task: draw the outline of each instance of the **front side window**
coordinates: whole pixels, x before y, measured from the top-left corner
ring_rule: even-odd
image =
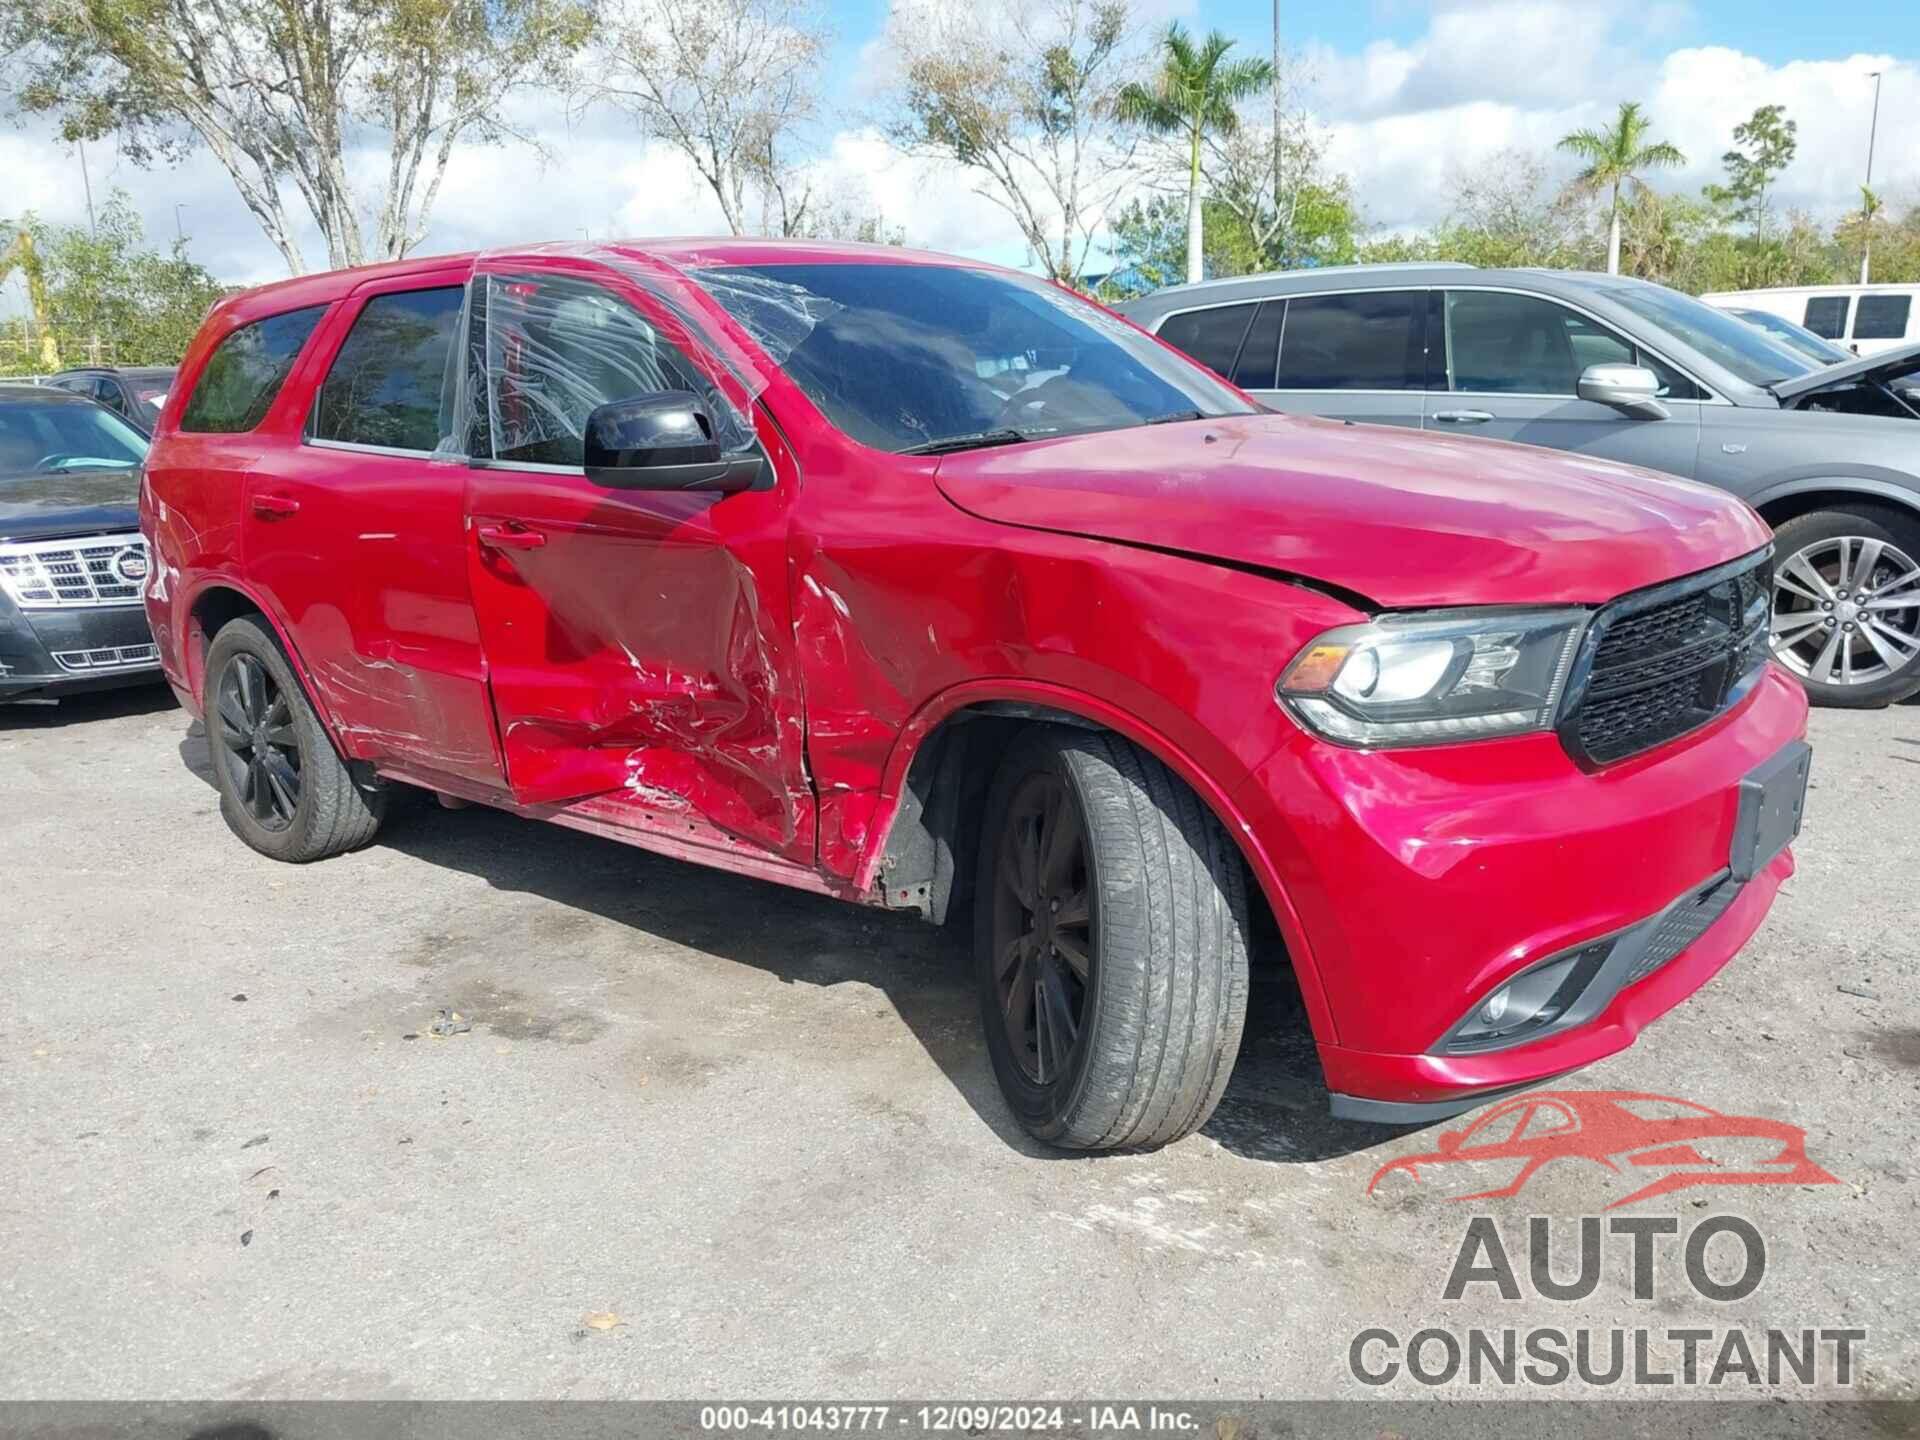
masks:
[[[1822,338],[1831,340],[1844,337],[1846,333],[1849,302],[1846,296],[1817,296],[1807,301],[1803,322],[1806,328]]]
[[[1446,298],[1447,354],[1452,391],[1574,397],[1580,375],[1592,365],[1639,365],[1656,373],[1661,397],[1688,400],[1704,398],[1699,388],[1670,366],[1623,337],[1564,305],[1537,297],[1499,292],[1449,291]]]
[[[264,418],[326,307],[317,306],[273,316],[238,328],[222,339],[203,369],[180,421],[180,430],[190,432],[237,433],[252,430]]]
[[[1247,403],[1202,368],[1170,352],[1134,327],[1061,288],[1024,276],[957,265],[882,263],[831,263],[710,267],[695,277],[837,428],[860,443],[893,452],[932,451],[1127,428],[1164,420],[1251,413]]]
[[[463,300],[463,288],[455,287],[383,294],[368,299],[332,364],[315,405],[310,429],[314,439],[431,453],[439,443],[441,399],[448,359]]]
[[[1576,356],[1576,336],[1567,320],[1571,313],[1554,303],[1530,296],[1490,292],[1450,291],[1445,300],[1452,390],[1461,392],[1573,396],[1579,374],[1586,364],[1633,363],[1633,348],[1590,326],[1578,338],[1580,355]]]
[[[1160,338],[1195,359],[1221,377],[1230,377],[1257,305],[1248,303],[1207,308],[1170,315],[1156,332]]]
[[[1856,306],[1853,331],[1853,339],[1903,339],[1906,335],[1912,301],[1911,297],[1903,295],[1861,295]]]
[[[587,418],[601,405],[667,391],[691,391],[700,401],[724,453],[737,453],[754,443],[751,430],[719,392],[657,328],[626,302],[596,284],[567,277],[534,274],[526,277],[485,276],[486,436],[491,458],[499,462],[582,467]]]
[[[1276,388],[1315,390],[1416,390],[1425,388],[1425,293],[1408,291],[1293,298],[1289,301],[1280,346]]]

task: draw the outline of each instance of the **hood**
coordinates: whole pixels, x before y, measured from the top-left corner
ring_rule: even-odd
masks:
[[[0,477],[0,539],[21,541],[136,530],[138,526],[137,501],[141,470],[135,468]]]
[[[1827,389],[1864,382],[1886,384],[1920,375],[1920,343],[1829,366],[1806,375],[1774,382],[1766,388],[1784,403]]]
[[[1387,609],[1468,604],[1599,603],[1634,589],[1705,569],[1765,546],[1771,533],[1754,511],[1723,492],[1601,460],[1474,438],[1434,437],[1411,431],[1263,414],[1072,437],[945,457],[936,472],[937,487],[959,508],[992,522],[1076,534],[1280,571],[1356,593]]]

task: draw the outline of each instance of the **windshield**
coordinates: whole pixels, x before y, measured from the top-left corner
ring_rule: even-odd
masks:
[[[28,476],[86,469],[126,469],[139,465],[146,457],[148,441],[118,416],[100,406],[69,401],[41,402],[30,400],[0,404],[0,483]]]
[[[1609,298],[1640,317],[1659,326],[1748,384],[1762,387],[1824,368],[1762,331],[1731,314],[1670,289],[1650,284],[1615,284],[1603,291]]]
[[[955,266],[890,263],[826,263],[706,268],[695,276],[840,430],[864,444],[891,452],[932,452],[1253,411],[1233,390],[1115,317],[1057,287],[1025,277]]]
[[[1764,330],[1786,345],[1823,366],[1853,360],[1852,354],[1789,320],[1769,312],[1754,310],[1731,310],[1732,314]]]

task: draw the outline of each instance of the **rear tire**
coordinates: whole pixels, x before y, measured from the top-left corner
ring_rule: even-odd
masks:
[[[1814,705],[1843,708],[1880,708],[1920,691],[1920,519],[1892,508],[1864,505],[1852,509],[1809,512],[1783,523],[1775,533],[1774,656],[1800,680]],[[1863,589],[1870,609],[1856,610]]]
[[[1205,1123],[1221,1097],[1239,1049],[1248,995],[1248,922],[1243,864],[1230,838],[1195,794],[1154,758],[1118,735],[1036,726],[1012,744],[987,795],[975,883],[975,952],[981,1012],[996,1079],[1021,1125],[1039,1140],[1070,1149],[1154,1148],[1180,1139]]]
[[[384,812],[385,793],[361,789],[336,751],[273,634],[258,620],[242,617],[220,628],[207,653],[205,723],[223,818],[236,835],[259,853],[290,863],[306,863],[360,847],[374,838]]]

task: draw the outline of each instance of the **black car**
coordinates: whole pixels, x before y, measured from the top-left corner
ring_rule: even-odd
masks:
[[[144,434],[151,434],[176,372],[172,367],[81,367],[52,375],[43,383],[96,400],[132,423]]]
[[[146,543],[138,531],[137,493],[148,441],[126,421],[92,400],[42,386],[0,385],[0,702],[157,681],[161,674],[141,599],[150,563]]]

